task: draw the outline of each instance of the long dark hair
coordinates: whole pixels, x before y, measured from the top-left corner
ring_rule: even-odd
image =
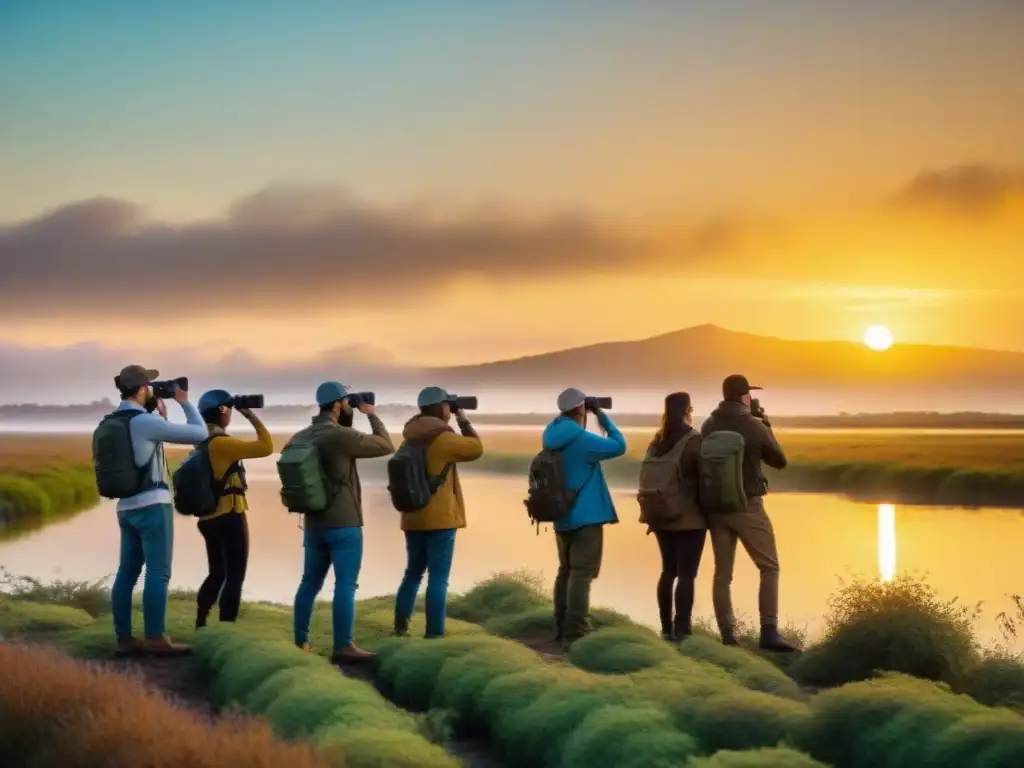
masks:
[[[665,405],[660,428],[656,433],[652,442],[653,455],[660,456],[668,453],[691,427],[685,423],[685,417],[691,412],[691,399],[689,394],[685,392],[675,392],[665,397]]]

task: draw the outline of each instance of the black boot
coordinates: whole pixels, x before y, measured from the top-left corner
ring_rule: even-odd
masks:
[[[779,634],[776,626],[772,625],[762,625],[759,647],[763,650],[781,653],[790,653],[799,650],[798,648],[789,642]]]
[[[726,646],[738,646],[739,644],[732,628],[722,628],[720,632],[722,644]]]
[[[409,620],[396,617],[395,620],[393,634],[398,637],[409,637]]]
[[[686,639],[692,635],[692,625],[690,621],[685,621],[677,619],[674,624],[673,635],[676,642],[680,642]]]

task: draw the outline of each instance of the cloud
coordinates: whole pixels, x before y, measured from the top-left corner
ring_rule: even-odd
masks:
[[[838,218],[807,210],[790,219],[724,215],[693,222],[682,217],[643,229],[623,230],[575,212],[530,219],[491,209],[446,215],[429,206],[383,207],[365,203],[333,187],[271,187],[237,201],[222,218],[175,225],[150,219],[139,205],[103,196],[63,206],[32,219],[0,227],[0,317],[119,319],[127,315],[251,316],[268,304],[278,317],[390,307],[436,295],[439,285],[458,275],[510,287],[581,275],[630,275],[776,276],[791,280],[826,280],[868,284],[952,286],[964,281],[973,287],[1005,286],[1005,270],[1019,259],[1024,217],[1013,205],[1024,198],[1024,171],[976,165],[924,171],[901,188],[882,208]]]

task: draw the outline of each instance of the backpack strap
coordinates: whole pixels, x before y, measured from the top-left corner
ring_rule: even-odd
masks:
[[[205,447],[207,459],[210,469],[211,486],[218,499],[226,496],[237,495],[245,495],[246,489],[243,482],[243,487],[237,488],[227,488],[228,479],[233,475],[242,473],[242,461],[237,461],[228,466],[222,477],[218,480],[213,472],[212,459],[209,452],[211,442],[220,437],[227,437],[227,434],[217,434],[209,437],[196,446],[198,451],[200,445]]]

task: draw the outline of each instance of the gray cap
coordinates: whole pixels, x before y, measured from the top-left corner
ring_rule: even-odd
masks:
[[[148,385],[159,377],[159,372],[154,369],[148,369],[140,365],[128,365],[122,369],[120,373],[115,378],[115,385],[121,389],[127,391],[134,391],[140,387]]]
[[[586,396],[581,390],[574,388],[568,388],[558,395],[557,401],[557,405],[559,412],[564,413],[575,409],[584,404]]]

